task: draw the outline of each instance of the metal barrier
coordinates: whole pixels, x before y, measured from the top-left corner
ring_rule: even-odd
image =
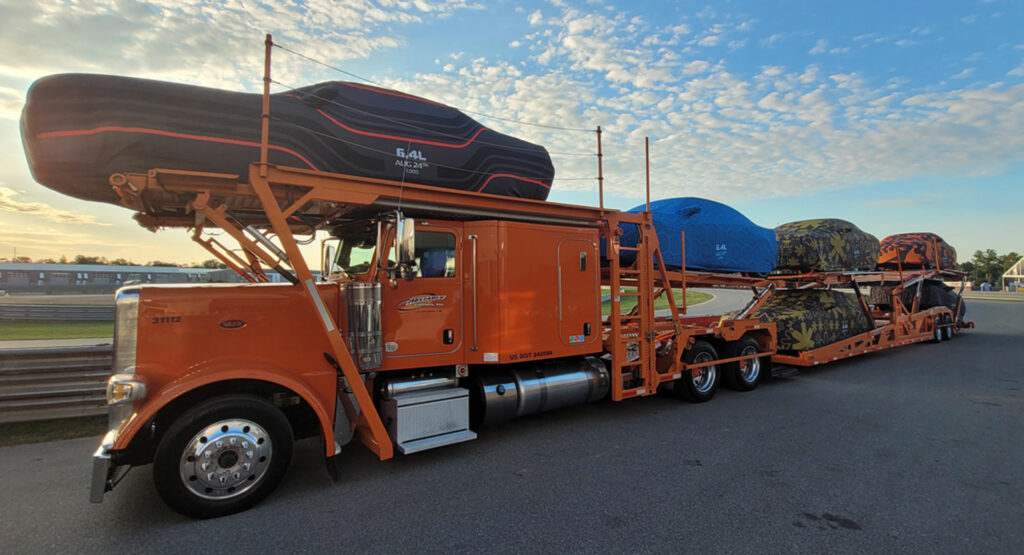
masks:
[[[97,415],[106,414],[105,385],[112,372],[112,345],[99,345],[84,347],[61,347],[0,350],[0,423]]]
[[[114,306],[48,305],[18,305],[0,304],[0,320],[35,320],[114,321]]]

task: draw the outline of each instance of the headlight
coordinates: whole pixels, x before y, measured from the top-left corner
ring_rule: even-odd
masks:
[[[109,407],[108,420],[108,430],[113,431],[115,438],[122,425],[133,413],[133,402],[145,396],[145,384],[134,376],[137,351],[137,343],[139,300],[139,290],[135,288],[118,290],[115,302],[115,314],[113,374],[108,382],[106,394]]]
[[[113,374],[123,374],[134,373],[137,350],[137,340],[139,301],[139,290],[132,288],[118,291],[115,303],[114,349]]]

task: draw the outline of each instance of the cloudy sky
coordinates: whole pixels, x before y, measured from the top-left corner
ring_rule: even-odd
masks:
[[[1024,252],[1024,3],[1015,0],[837,2],[736,0],[729,2],[687,2],[403,0],[0,0],[0,258],[17,254],[38,258],[80,254],[184,262],[210,258],[179,229],[152,234],[135,225],[126,209],[67,198],[32,182],[20,142],[19,119],[26,89],[37,77],[60,72],[112,73],[248,91],[260,90],[264,33],[272,33],[277,43],[374,82],[482,114],[571,128],[604,128],[606,204],[626,210],[643,202],[643,137],[651,137],[652,197],[700,196],[728,203],[763,227],[818,216],[844,218],[879,237],[898,232],[933,231],[945,237],[966,261],[976,248]],[[596,140],[593,132],[552,130],[473,115],[485,125],[544,145],[553,153],[557,173],[550,200],[597,205]],[[293,86],[352,77],[277,49],[274,60],[275,78]]]

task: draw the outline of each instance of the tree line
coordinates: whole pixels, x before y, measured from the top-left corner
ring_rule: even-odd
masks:
[[[979,250],[975,251],[971,260],[959,264],[959,269],[967,273],[967,280],[976,284],[987,282],[998,287],[1002,286],[1002,275],[1011,267],[1021,259],[1021,255],[1016,252],[1011,252],[1004,255],[998,255],[994,249],[986,249],[985,251]]]
[[[228,267],[217,259],[209,259],[204,261],[187,264],[181,264],[157,260],[150,261],[142,264],[123,258],[110,259],[100,256],[77,255],[69,260],[67,256],[62,256],[58,259],[49,258],[33,260],[29,257],[21,256],[10,258],[0,258],[0,262],[27,263],[56,264],[108,265],[117,266],[158,266],[188,268],[220,269],[224,269]]]

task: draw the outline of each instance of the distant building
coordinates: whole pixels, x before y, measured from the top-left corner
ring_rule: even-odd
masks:
[[[1004,290],[1009,290],[1016,291],[1024,287],[1024,258],[1021,258],[1002,275],[1002,285]]]
[[[109,293],[131,281],[142,283],[195,283],[207,281],[204,276],[214,270],[199,268],[184,268],[160,266],[126,266],[70,264],[12,263],[0,263],[0,290],[9,293]]]
[[[247,281],[230,269],[219,269],[210,271],[204,275],[203,281],[214,282],[228,282],[243,283]],[[273,283],[285,283],[289,281],[275,271],[267,268],[266,273],[269,281]],[[319,281],[320,272],[315,270],[311,272],[314,278]]]

